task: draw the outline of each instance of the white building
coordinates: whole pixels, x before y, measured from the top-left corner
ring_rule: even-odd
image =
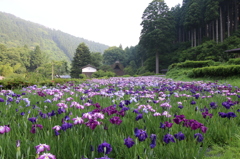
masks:
[[[95,72],[97,72],[97,69],[93,66],[89,64],[81,68],[82,70],[82,74],[84,74],[88,77],[92,77],[90,76]]]

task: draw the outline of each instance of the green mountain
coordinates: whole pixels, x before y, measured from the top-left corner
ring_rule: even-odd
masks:
[[[79,44],[83,42],[88,46],[91,52],[99,52],[103,53],[109,46],[92,41],[87,40],[83,38],[76,37],[58,30],[51,29],[39,24],[24,20],[13,15],[8,13],[0,12],[0,44],[3,44],[8,47],[17,47],[26,45],[33,50],[38,44],[43,52],[45,52],[50,59],[59,60],[65,60],[69,62],[71,61],[74,55],[76,49]]]

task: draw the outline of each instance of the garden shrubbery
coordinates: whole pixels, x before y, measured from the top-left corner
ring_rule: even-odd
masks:
[[[93,73],[92,76],[94,78],[108,77],[113,77],[117,75],[115,73],[110,71],[106,71],[106,72],[102,70],[98,70],[98,71]]]
[[[240,65],[240,58],[237,58],[233,59],[229,59],[229,62],[228,60],[227,64],[232,65]]]
[[[177,63],[175,63],[169,66],[168,70],[170,70],[177,67],[180,68],[196,68],[208,66],[214,65],[214,61],[210,60],[204,61],[192,61],[186,60],[185,62]]]
[[[227,65],[223,66],[213,66],[200,68],[196,68],[192,69],[192,71],[187,75],[190,77],[222,77],[235,76],[240,75],[240,65]]]

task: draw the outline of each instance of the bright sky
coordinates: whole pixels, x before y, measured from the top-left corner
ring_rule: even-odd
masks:
[[[47,27],[56,29],[72,35],[111,46],[118,46],[121,44],[124,48],[128,46],[134,46],[138,44],[140,33],[142,29],[140,24],[142,21],[141,17],[145,9],[152,0],[0,0],[0,11],[12,14],[23,19],[43,25]],[[182,0],[165,0],[165,2],[170,8],[178,4],[182,4]]]

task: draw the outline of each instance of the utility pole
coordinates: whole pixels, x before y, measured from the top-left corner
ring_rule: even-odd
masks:
[[[52,62],[52,81],[54,78],[54,72],[53,61]]]

